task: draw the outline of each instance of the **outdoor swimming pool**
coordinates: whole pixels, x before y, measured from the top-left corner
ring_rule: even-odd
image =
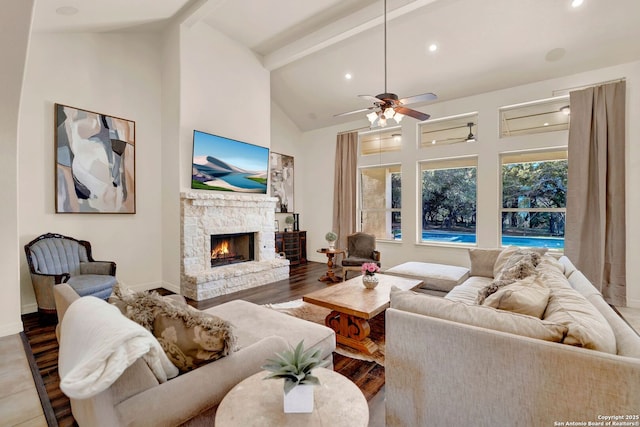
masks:
[[[511,246],[509,245],[528,247],[545,247],[551,249],[564,249],[564,238],[539,237],[523,236],[502,236],[502,246]],[[476,243],[476,234],[441,231],[423,231],[422,236],[423,241],[458,243]]]

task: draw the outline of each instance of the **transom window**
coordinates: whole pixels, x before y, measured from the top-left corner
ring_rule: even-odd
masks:
[[[359,213],[361,230],[366,233],[374,235],[379,239],[400,239],[401,227],[401,165],[385,165],[383,166],[369,167],[360,169],[360,208]]]
[[[383,131],[378,131],[364,132],[359,134],[360,146],[360,155],[368,155],[399,151],[401,150],[402,138],[401,133],[402,129],[398,126],[393,128],[387,128]]]
[[[420,148],[427,148],[442,145],[446,145],[467,142],[476,142],[478,130],[478,113],[468,113],[459,115],[437,119],[429,120],[419,125],[420,138],[419,140]],[[473,134],[473,138],[468,137]]]
[[[503,246],[513,245],[529,247],[544,247],[563,250],[566,213],[567,162],[567,151],[564,149],[556,151],[529,152],[504,154],[501,156],[502,172],[501,240]]]
[[[569,126],[569,98],[566,96],[536,101],[515,105],[502,107],[499,109],[500,119],[500,138],[513,136],[567,130]]]
[[[476,243],[477,172],[477,157],[427,161],[419,163],[420,172],[419,176],[421,192],[421,226],[421,235],[419,241],[433,243]]]

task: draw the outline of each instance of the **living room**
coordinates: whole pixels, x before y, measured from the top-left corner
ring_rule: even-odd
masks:
[[[295,157],[295,212],[300,213],[301,228],[307,231],[309,260],[327,262],[315,249],[326,246],[324,236],[332,227],[335,140],[338,133],[369,126],[365,117],[356,115],[347,121],[314,128],[299,127],[272,96],[273,74],[250,49],[202,21],[203,10],[190,3],[160,31],[55,32],[30,30],[30,1],[13,7],[16,19],[2,18],[16,25],[14,35],[3,35],[2,46],[17,50],[14,74],[1,77],[3,86],[22,89],[11,97],[3,97],[3,142],[2,193],[6,202],[0,209],[3,243],[0,248],[3,270],[8,273],[0,313],[0,337],[21,332],[21,314],[37,311],[35,299],[22,246],[48,230],[92,241],[97,259],[111,259],[118,263],[118,280],[138,290],[163,287],[178,293],[180,289],[180,193],[190,191],[192,136],[194,128],[253,143]],[[492,90],[484,77],[500,70],[483,68],[475,78],[477,89],[462,96],[448,96],[427,80],[417,93],[434,90],[443,100],[417,108],[436,118],[477,111],[479,119],[478,144],[438,149],[434,157],[477,155],[479,164],[478,246],[490,248],[499,245],[498,157],[500,152],[567,146],[567,131],[535,135],[507,142],[498,138],[498,111],[500,107],[552,97],[555,92],[623,78],[627,80],[627,218],[640,215],[640,200],[636,196],[640,182],[640,152],[633,143],[640,135],[640,124],[634,119],[640,111],[640,90],[635,83],[640,77],[640,53],[636,47],[618,55],[601,53],[605,64],[592,58],[563,68],[562,61],[545,63],[544,54],[558,45],[540,47],[541,68],[548,67],[548,78],[529,79],[523,74],[518,83]],[[134,120],[136,125],[136,215],[63,215],[55,213],[53,108],[54,102]],[[401,124],[403,150],[398,154],[362,159],[370,164],[395,162],[407,165],[403,171],[403,241],[379,240],[384,268],[412,259],[466,266],[467,246],[415,244],[418,233],[415,164],[418,154],[416,122],[407,117]],[[627,262],[627,306],[640,307],[640,264]],[[638,223],[627,221],[627,260],[634,260],[640,253]],[[629,7],[637,13],[637,5],[621,0],[619,8],[609,7],[616,20]],[[377,41],[367,53],[379,58],[380,25],[371,30]],[[390,88],[399,87],[402,73],[392,62]],[[373,66],[369,71],[378,77],[379,85],[364,90],[367,94],[382,85],[382,66]],[[355,103],[333,111],[337,113],[358,107],[357,92],[351,93]],[[346,92],[349,83],[340,81]]]

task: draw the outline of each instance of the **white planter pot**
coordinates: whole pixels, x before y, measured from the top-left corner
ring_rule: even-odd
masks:
[[[284,413],[310,413],[313,411],[314,403],[314,385],[308,384],[304,384],[302,385],[298,385],[286,394],[284,394]]]

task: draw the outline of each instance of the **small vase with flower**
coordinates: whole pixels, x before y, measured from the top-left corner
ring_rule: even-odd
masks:
[[[363,285],[368,289],[374,289],[378,284],[378,278],[375,274],[380,270],[379,266],[375,263],[363,263],[361,268],[362,274],[363,272],[362,279]]]

